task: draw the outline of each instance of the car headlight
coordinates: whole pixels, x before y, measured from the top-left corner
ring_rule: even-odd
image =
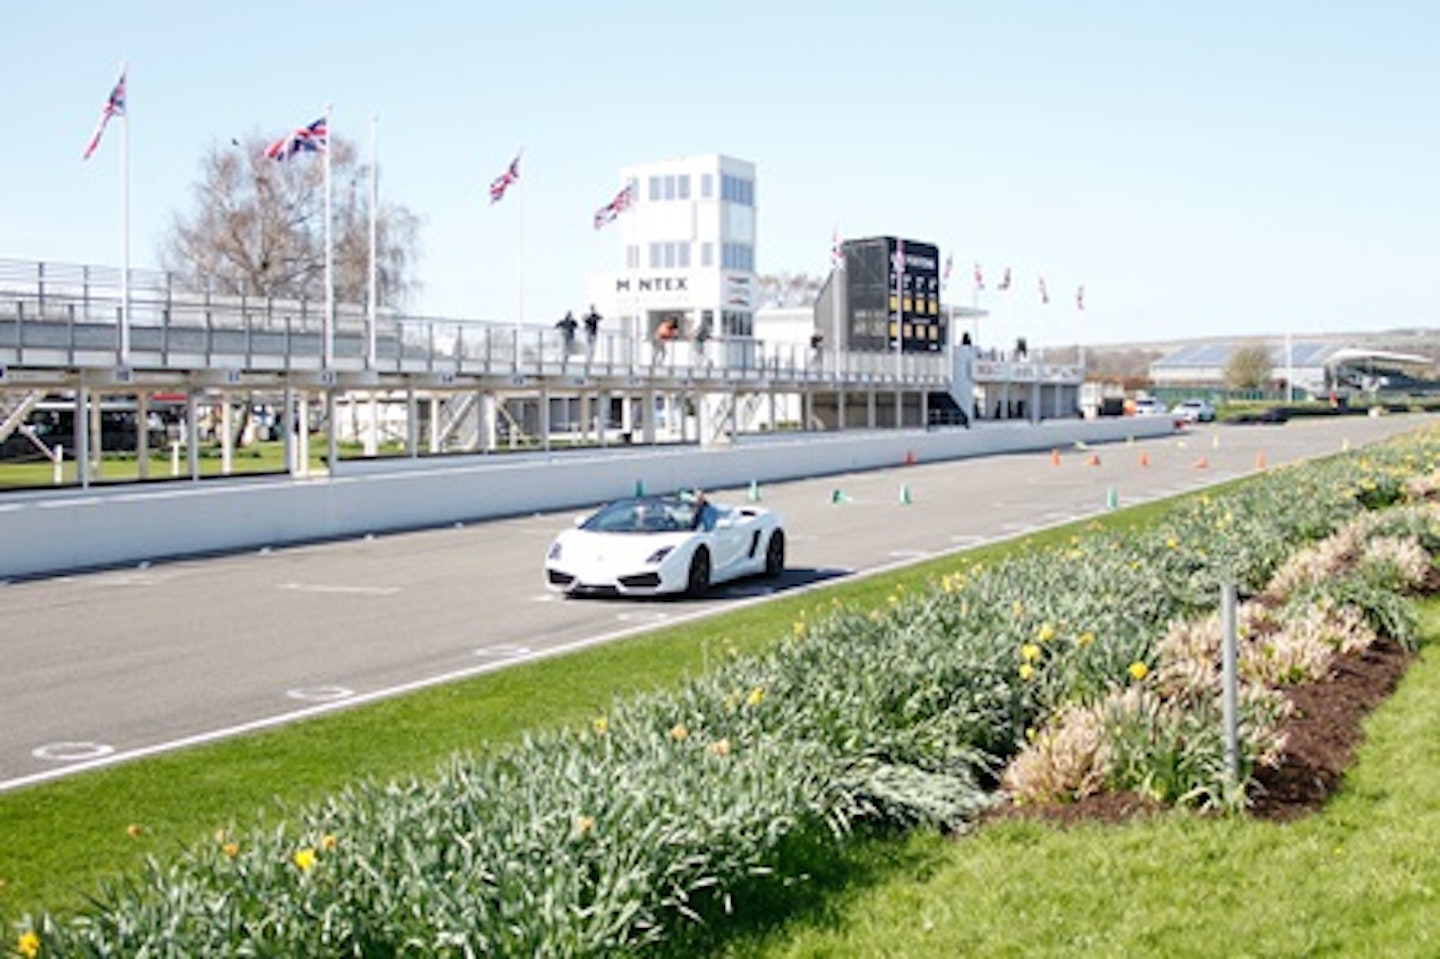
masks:
[[[663,561],[665,557],[669,555],[673,550],[674,546],[668,546],[657,550],[646,559],[646,563],[651,564],[657,564]]]
[[[552,561],[556,561],[561,558],[562,548],[560,541],[557,540],[552,543],[547,553],[547,558]]]

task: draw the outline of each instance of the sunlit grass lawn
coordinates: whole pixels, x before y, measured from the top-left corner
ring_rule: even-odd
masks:
[[[232,454],[231,474],[240,476],[267,473],[284,473],[283,443],[263,442],[236,449]],[[29,462],[0,461],[0,489],[43,488],[56,486],[54,466],[47,460]],[[90,479],[92,483],[131,482],[140,478],[139,460],[131,453],[106,453],[97,472],[92,469]],[[170,450],[151,450],[147,480],[191,479],[186,451],[182,448],[177,459]],[[217,477],[223,475],[223,464],[218,445],[204,444],[198,461],[200,476]],[[326,450],[324,438],[316,435],[312,440],[309,460],[313,472],[323,471]],[[77,462],[68,456],[61,465],[60,485],[75,485],[78,481]]]
[[[1440,664],[1433,652],[1440,637],[1440,600],[1425,606],[1427,655],[1412,667],[1395,696],[1371,717],[1360,756],[1341,793],[1319,814],[1289,825],[1178,814],[1120,826],[1093,825],[1069,829],[1019,821],[986,825],[974,835],[953,839],[925,833],[899,843],[862,842],[841,880],[830,877],[828,894],[806,904],[802,918],[725,944],[721,955],[766,957],[1147,956],[1165,957],[1440,956],[1440,688]]]

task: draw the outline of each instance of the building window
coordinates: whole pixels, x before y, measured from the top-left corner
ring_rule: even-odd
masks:
[[[678,193],[678,199],[684,201],[690,200],[690,176],[686,174],[679,176],[677,181]]]
[[[713,242],[703,242],[701,245],[701,254],[700,252],[701,261],[700,265],[703,267],[710,267],[714,265],[714,246]]]
[[[746,244],[728,243],[722,247],[722,268],[749,271],[754,271],[754,261],[753,248]]]
[[[664,199],[668,201],[676,199],[676,176],[667,174],[664,178]]]
[[[626,265],[627,269],[638,269],[640,265],[640,251],[639,246],[631,244],[626,246]]]
[[[677,265],[681,268],[689,268],[690,264],[690,244],[687,242],[682,242],[678,244],[677,257]]]
[[[738,311],[723,311],[722,316],[722,331],[726,336],[735,337],[748,337],[753,336],[753,319],[752,314]]]
[[[661,180],[658,175],[654,175],[649,178],[649,188],[648,199],[652,201],[658,201],[661,197]]]
[[[664,258],[663,267],[673,269],[676,265],[676,244],[672,242],[663,243],[664,253]]]
[[[726,174],[722,178],[722,200],[744,206],[754,206],[754,181]]]
[[[714,178],[713,174],[707,173],[701,174],[701,198],[706,200],[713,198],[714,190]]]
[[[649,265],[652,269],[661,267],[663,261],[662,259],[663,255],[660,243],[652,243],[649,244]]]

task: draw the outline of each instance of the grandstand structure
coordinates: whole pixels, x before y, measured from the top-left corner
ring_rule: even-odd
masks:
[[[808,345],[721,334],[709,343],[674,342],[659,350],[651,339],[623,329],[573,341],[551,326],[410,316],[340,304],[329,317],[320,304],[183,288],[170,274],[132,270],[125,286],[117,269],[0,259],[0,442],[22,433],[41,404],[71,405],[69,447],[81,487],[113,431],[99,427],[106,409],[133,409],[134,448],[144,477],[158,408],[183,441],[188,476],[199,479],[198,439],[209,429],[219,444],[225,474],[243,430],[263,428],[285,438],[286,471],[304,476],[314,435],[334,464],[341,440],[354,440],[372,457],[395,430],[406,455],[497,451],[508,447],[670,442],[715,445],[765,431],[911,428],[969,424],[978,397],[998,396],[996,411],[1027,420],[1074,416],[1083,367],[1046,361],[1043,352],[1015,356],[963,346],[936,353],[813,351]]]
[[[1274,381],[1286,383],[1297,396],[1323,397],[1358,392],[1372,393],[1401,383],[1409,378],[1409,371],[1434,365],[1434,358],[1410,353],[1345,346],[1336,343],[1310,340],[1264,342]],[[1151,383],[1157,389],[1222,389],[1226,382],[1226,369],[1233,355],[1246,344],[1234,342],[1208,342],[1185,345],[1152,363],[1149,370]]]

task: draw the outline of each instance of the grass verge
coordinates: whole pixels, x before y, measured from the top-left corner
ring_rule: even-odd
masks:
[[[872,844],[852,856],[847,875],[792,921],[769,929],[758,927],[714,950],[715,955],[764,957],[863,956],[1216,956],[1432,956],[1440,954],[1440,929],[1435,864],[1440,861],[1440,715],[1440,660],[1433,654],[1440,636],[1440,600],[1430,600],[1422,612],[1427,653],[1413,665],[1397,692],[1366,723],[1366,739],[1341,792],[1321,814],[1285,826],[1243,819],[1204,819],[1183,812],[1119,826],[1089,825],[1067,829],[1030,822],[995,823],[957,841],[931,833],[911,836],[899,844]]]

